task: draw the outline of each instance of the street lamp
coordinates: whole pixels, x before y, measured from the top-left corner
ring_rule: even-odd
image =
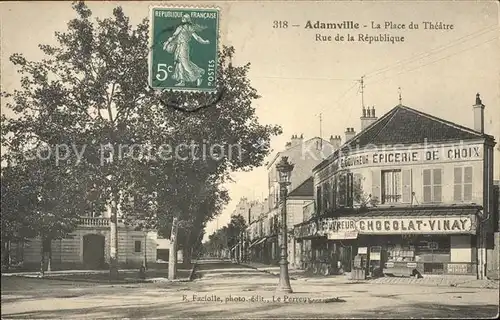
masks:
[[[276,166],[279,175],[280,195],[280,201],[282,202],[281,215],[281,237],[282,239],[281,244],[280,267],[280,277],[277,291],[282,292],[293,293],[290,283],[288,268],[287,254],[288,250],[287,241],[287,215],[286,208],[287,188],[290,183],[291,173],[295,165],[288,163],[288,157],[282,157],[280,161]]]

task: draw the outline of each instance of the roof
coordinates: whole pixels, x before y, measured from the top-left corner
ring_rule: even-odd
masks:
[[[318,170],[334,159],[338,158],[340,152],[348,152],[352,147],[359,148],[363,148],[369,145],[384,145],[409,144],[433,143],[442,143],[450,141],[458,141],[484,139],[494,141],[494,137],[451,122],[402,105],[398,105],[344,144],[344,145],[312,170]]]
[[[482,206],[476,205],[463,205],[459,206],[453,205],[448,206],[419,206],[407,207],[371,208],[363,210],[357,209],[347,209],[334,214],[318,216],[313,217],[309,220],[294,226],[298,226],[306,224],[310,222],[325,218],[350,218],[348,217],[356,218],[401,216],[405,217],[420,216],[435,216],[458,215],[466,215],[475,214],[482,209]]]
[[[310,197],[314,195],[313,189],[314,189],[313,179],[312,175],[296,188],[288,194],[288,197]]]

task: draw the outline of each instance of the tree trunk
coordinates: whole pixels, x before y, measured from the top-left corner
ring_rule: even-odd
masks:
[[[45,259],[44,244],[44,240],[42,236],[41,238],[41,242],[40,255],[41,253],[40,262],[40,276],[43,277],[44,277],[45,268],[44,263],[45,265]]]
[[[168,279],[170,280],[174,280],[176,276],[177,256],[177,243],[178,221],[178,217],[175,216],[173,217],[172,226],[170,239],[171,243],[171,247],[169,251],[168,273]]]
[[[52,261],[52,245],[51,247],[52,242],[51,239],[49,243],[48,258],[48,262],[47,271],[50,272],[52,271],[51,265]]]
[[[6,268],[7,271],[10,267],[10,241],[2,241],[2,247],[3,249],[2,254],[3,252],[2,261],[2,266]]]
[[[144,248],[143,265],[146,270],[147,270],[147,239],[148,241],[147,235],[147,231],[145,231],[144,234]]]
[[[187,266],[188,266],[191,264],[192,256],[192,248],[186,245],[185,245],[183,249],[183,264]]]
[[[113,193],[112,198],[111,206],[110,229],[110,261],[109,265],[110,271],[110,279],[118,279],[118,238],[117,215],[117,208],[116,193]]]

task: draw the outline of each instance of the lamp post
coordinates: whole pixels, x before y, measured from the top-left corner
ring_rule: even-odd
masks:
[[[280,201],[282,206],[281,211],[281,241],[280,268],[280,276],[277,291],[280,292],[293,293],[290,283],[288,268],[287,254],[288,250],[287,235],[287,215],[286,208],[287,188],[290,183],[291,173],[295,165],[288,163],[288,157],[282,157],[280,161],[276,166],[279,175],[280,195]]]

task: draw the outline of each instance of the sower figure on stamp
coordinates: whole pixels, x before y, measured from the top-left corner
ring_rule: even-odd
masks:
[[[174,33],[163,45],[163,49],[170,53],[174,53],[174,71],[172,78],[178,81],[177,86],[184,86],[186,82],[196,82],[197,86],[200,86],[202,82],[202,78],[205,73],[205,71],[190,60],[190,51],[189,42],[192,36],[197,42],[204,44],[210,44],[209,40],[205,40],[196,33],[205,29],[204,27],[192,23],[189,14],[184,14],[182,18],[182,22],[176,29]]]

